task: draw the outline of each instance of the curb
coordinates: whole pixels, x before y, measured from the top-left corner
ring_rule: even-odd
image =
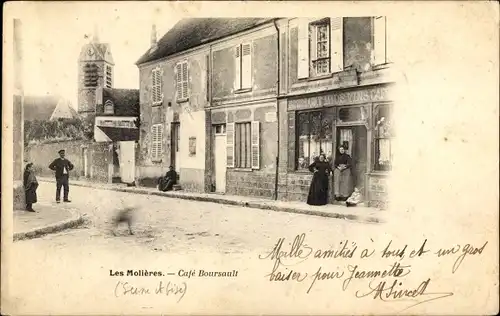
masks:
[[[67,229],[71,228],[75,228],[81,225],[86,221],[83,215],[79,215],[75,210],[69,209],[69,212],[73,214],[73,215],[70,219],[61,221],[47,226],[33,229],[28,231],[22,232],[14,233],[13,237],[13,241],[17,241],[30,239],[39,238],[45,235],[60,232]]]
[[[91,183],[73,183],[70,185],[113,191],[147,195],[151,195],[188,200],[214,203],[259,209],[300,214],[341,219],[369,223],[385,223],[385,220],[375,216],[365,216],[353,214],[347,214],[317,210],[306,210],[298,208],[294,208],[271,205],[259,202],[251,202],[228,200],[215,197],[201,196],[194,196],[179,194],[172,192],[166,192],[152,191],[135,187],[135,189],[131,189],[126,187],[112,187]],[[56,182],[51,179],[39,179],[39,181],[54,183]]]

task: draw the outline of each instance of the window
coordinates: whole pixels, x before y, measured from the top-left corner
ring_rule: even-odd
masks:
[[[190,137],[189,140],[189,156],[195,156],[196,154],[196,137]]]
[[[112,101],[111,100],[107,100],[105,103],[104,108],[104,113],[107,114],[114,114],[114,105]]]
[[[379,105],[375,107],[375,131],[374,135],[375,141],[375,160],[374,169],[377,171],[390,171],[392,167],[393,155],[391,145],[394,134],[393,122],[391,115],[391,105],[383,104],[385,105]]]
[[[151,91],[152,95],[152,104],[155,105],[161,105],[163,101],[162,84],[162,75],[163,73],[160,67],[156,67],[156,68],[152,70],[152,87]]]
[[[152,160],[161,160],[161,159],[163,152],[163,125],[161,124],[154,124],[156,125],[152,125],[152,130],[151,151],[151,156]]]
[[[84,86],[87,87],[96,87],[98,86],[99,76],[99,67],[95,64],[91,63],[93,64],[86,64],[84,67]]]
[[[260,168],[260,125],[258,121],[252,121],[254,122],[236,123],[228,123],[226,126],[227,150],[227,167],[231,168],[258,169]]]
[[[320,19],[313,21],[307,18],[299,18],[298,37],[298,79],[302,79],[311,77],[322,76],[343,70],[343,17],[332,17]]]
[[[108,88],[112,88],[112,70],[111,66],[107,65],[106,66],[106,87]]]
[[[252,89],[252,48],[250,43],[237,45],[235,51],[235,78],[234,87],[235,91],[240,90]]]
[[[176,68],[176,82],[177,98],[175,98],[179,101],[182,101],[187,100],[189,96],[188,89],[188,61],[185,61],[177,63]]]
[[[215,135],[223,135],[225,134],[225,130],[226,126],[225,124],[217,124],[219,125],[214,125],[214,131]]]
[[[327,21],[319,24],[315,24],[311,26],[312,34],[312,44],[311,48],[313,68],[316,75],[322,75],[330,73],[330,52],[329,45],[330,47],[329,32],[330,34],[329,25],[329,19]]]
[[[298,131],[297,136],[297,170],[307,170],[308,166],[322,153],[324,153],[329,161],[332,161],[333,149],[333,128],[332,124],[333,118],[333,109],[324,109],[326,110],[303,112],[298,113],[297,126]]]

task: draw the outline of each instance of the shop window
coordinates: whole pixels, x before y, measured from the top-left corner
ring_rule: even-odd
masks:
[[[324,109],[326,110],[313,111],[298,113],[297,126],[297,151],[296,155],[297,159],[297,170],[307,170],[308,166],[322,153],[324,153],[329,161],[332,161],[333,145],[333,130],[332,125],[333,117],[331,109]]]
[[[388,171],[392,169],[393,154],[392,147],[392,141],[395,136],[394,131],[393,122],[391,114],[391,105],[380,105],[375,108],[375,134],[374,132],[375,154],[374,169],[377,171]]]

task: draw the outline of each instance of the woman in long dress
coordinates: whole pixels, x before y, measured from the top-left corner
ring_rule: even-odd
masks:
[[[339,148],[339,153],[335,159],[334,164],[334,192],[336,201],[346,201],[353,191],[352,186],[352,182],[353,182],[351,169],[352,167],[352,158],[345,152],[345,148],[341,145]]]
[[[307,200],[307,204],[312,205],[323,205],[327,204],[328,200],[328,187],[329,177],[331,170],[330,164],[326,160],[325,154],[320,154],[319,159],[314,161],[309,167],[309,171],[314,172]]]
[[[34,163],[28,163],[25,168],[23,180],[23,183],[25,191],[25,195],[26,211],[35,212],[31,205],[37,202],[37,195],[36,191],[38,187],[38,183],[32,167]]]

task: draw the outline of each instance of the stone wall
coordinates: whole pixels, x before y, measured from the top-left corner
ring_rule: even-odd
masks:
[[[370,206],[385,208],[388,206],[388,185],[387,180],[388,174],[371,174],[369,177],[369,186],[368,190],[369,192]]]
[[[273,173],[258,171],[248,171],[227,169],[227,176],[226,193],[232,195],[251,196],[263,198],[273,198],[275,189],[275,174]]]
[[[87,159],[89,171],[89,179],[101,182],[109,182],[109,165],[112,161],[111,153],[109,150],[110,143],[98,143],[82,140],[69,141],[39,144],[30,144],[25,149],[25,161],[33,163],[35,172],[37,176],[50,177],[54,177],[54,171],[50,170],[48,167],[53,160],[59,157],[58,152],[61,148],[66,150],[66,158],[72,162],[74,168],[70,173],[70,178],[76,179],[83,178],[84,174],[84,160],[82,151],[84,147],[88,148],[87,153]]]

